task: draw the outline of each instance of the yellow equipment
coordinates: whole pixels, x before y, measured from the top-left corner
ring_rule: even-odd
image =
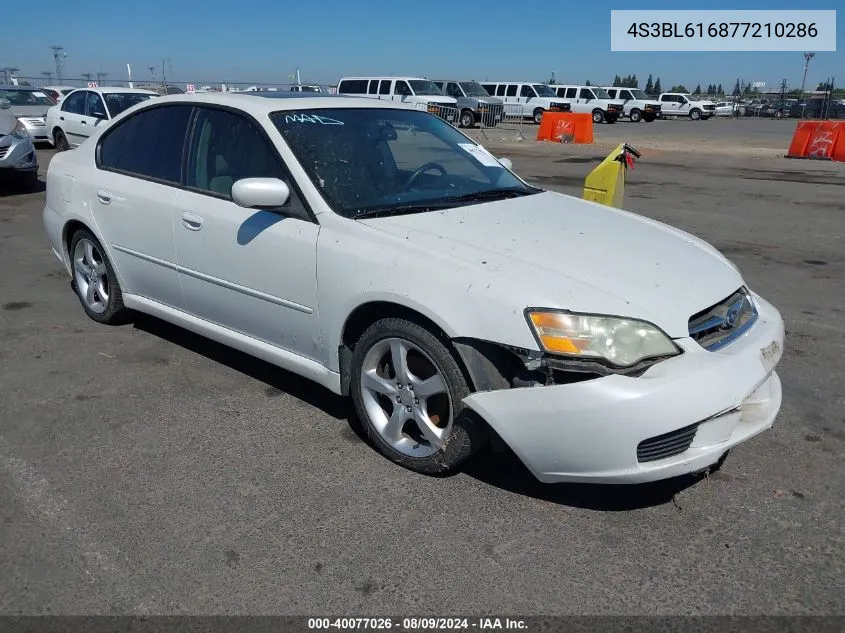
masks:
[[[624,142],[617,147],[586,177],[583,199],[593,201],[617,208],[621,208],[624,200],[625,179],[628,166],[634,165],[634,158],[638,158],[642,155]]]

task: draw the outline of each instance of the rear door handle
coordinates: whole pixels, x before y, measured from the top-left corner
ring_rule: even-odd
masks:
[[[81,123],[83,125],[87,125],[87,122],[84,120],[82,120]]]
[[[203,224],[203,218],[195,214],[187,212],[182,213],[182,223],[185,228],[189,230],[197,231],[201,229]]]
[[[110,192],[103,190],[98,190],[96,193],[98,200],[101,204],[106,205],[110,204],[112,200],[112,195]]]

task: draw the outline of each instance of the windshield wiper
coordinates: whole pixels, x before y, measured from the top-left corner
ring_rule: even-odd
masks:
[[[488,201],[499,200],[524,196],[539,193],[539,190],[533,190],[522,188],[504,188],[500,189],[487,190],[465,194],[460,196],[448,198],[448,201],[454,203],[481,201]]]
[[[370,209],[366,209],[357,211],[352,218],[357,219],[419,213],[447,208],[455,206],[449,202],[435,201],[433,202],[423,202],[404,205]]]
[[[361,210],[355,213],[354,218],[358,219],[417,213],[453,208],[467,202],[473,202],[492,201],[523,196],[541,192],[540,191],[521,188],[503,188],[476,192],[448,198],[429,201],[424,201],[403,205]]]

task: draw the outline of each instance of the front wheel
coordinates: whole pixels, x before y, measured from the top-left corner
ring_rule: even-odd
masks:
[[[87,315],[96,322],[107,324],[118,324],[126,321],[129,311],[123,304],[122,292],[112,266],[102,246],[93,234],[86,229],[80,229],[73,235],[70,245],[70,251],[74,289]]]
[[[475,117],[473,112],[469,110],[465,110],[461,112],[459,120],[460,127],[465,128],[470,128],[474,127],[475,123]]]
[[[538,125],[541,124],[542,118],[545,111],[544,109],[538,108],[533,113],[533,122]]]
[[[604,115],[603,111],[599,109],[595,109],[592,113],[592,119],[595,124],[602,123],[604,119]]]
[[[642,116],[640,111],[636,109],[633,109],[630,113],[630,120],[633,122],[638,122],[641,120]]]
[[[376,322],[364,332],[353,351],[350,390],[357,414],[374,446],[389,459],[413,471],[425,474],[442,474],[455,470],[484,444],[487,436],[483,422],[461,403],[470,392],[468,384],[446,341],[419,325],[404,319],[386,318]]]
[[[692,109],[689,114],[689,118],[692,120],[700,120],[701,118],[701,111],[697,109]]]
[[[64,133],[61,129],[56,129],[54,133],[54,141],[56,149],[59,152],[69,150],[70,146]]]

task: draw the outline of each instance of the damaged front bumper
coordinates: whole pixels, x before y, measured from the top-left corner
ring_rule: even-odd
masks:
[[[747,333],[719,351],[707,351],[690,338],[675,340],[685,353],[654,365],[638,377],[612,375],[568,384],[485,391],[469,395],[463,402],[483,417],[539,480],[546,482],[635,483],[653,481],[703,470],[717,462],[727,450],[771,427],[781,405],[781,383],[774,370],[784,347],[784,324],[776,309],[755,294],[760,319]]]

